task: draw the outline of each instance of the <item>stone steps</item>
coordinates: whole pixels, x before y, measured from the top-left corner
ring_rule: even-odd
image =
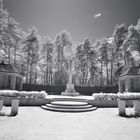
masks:
[[[85,99],[84,99],[73,97],[66,97],[68,98],[64,97],[59,97],[61,98],[53,98],[53,101],[71,101],[84,102],[89,102]]]
[[[61,108],[68,109],[66,108],[71,109],[76,109],[74,108],[78,109],[87,108],[91,108],[92,106],[92,105],[78,106],[74,105],[76,106],[72,105],[74,106],[69,105],[71,106],[67,105],[63,106],[64,105],[56,105],[50,104],[46,104],[47,107],[56,108]]]
[[[59,112],[83,112],[92,111],[97,109],[97,107],[85,108],[79,108],[81,109],[77,108],[79,109],[75,108],[70,109],[66,108],[56,108],[44,106],[42,106],[40,107],[46,110],[54,111]]]
[[[89,104],[87,102],[73,101],[52,101],[51,104],[54,105],[67,106],[84,106]]]
[[[53,101],[48,104],[42,106],[40,107],[46,110],[61,112],[81,112],[92,111],[97,109],[97,107],[94,107],[86,102],[81,101],[77,101],[73,100],[75,101],[69,100],[71,101],[67,100],[62,101],[64,100],[59,101],[61,100],[57,101]]]

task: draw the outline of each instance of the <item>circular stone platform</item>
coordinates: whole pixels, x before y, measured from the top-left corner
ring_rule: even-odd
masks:
[[[83,112],[92,111],[97,109],[97,107],[93,107],[92,105],[88,104],[88,102],[86,101],[80,100],[82,101],[76,101],[75,99],[73,102],[71,98],[70,101],[68,97],[67,100],[62,100],[62,99],[58,101],[53,101],[45,105],[44,105],[40,107],[46,110],[61,112]]]
[[[65,106],[83,106],[89,104],[86,102],[72,101],[55,101],[51,102],[52,105],[56,105]]]

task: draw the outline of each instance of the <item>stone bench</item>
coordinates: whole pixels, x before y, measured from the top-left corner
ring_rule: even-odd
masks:
[[[19,100],[12,100],[11,107],[11,111],[10,116],[16,116],[18,114]],[[3,100],[0,100],[0,112],[2,110],[3,106]]]
[[[126,116],[126,101],[128,100],[118,100],[118,107],[119,115],[122,116]],[[131,100],[133,101],[134,115],[140,116],[140,100]]]

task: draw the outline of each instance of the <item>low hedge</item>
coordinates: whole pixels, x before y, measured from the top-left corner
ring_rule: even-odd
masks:
[[[96,100],[140,100],[140,93],[133,93],[135,92],[131,93],[126,92],[124,93],[116,93],[118,94],[110,93],[96,93],[92,94],[92,95],[95,101]]]
[[[118,98],[117,94],[111,93],[96,93],[92,94],[92,95],[95,101],[96,100],[117,100]]]
[[[9,90],[0,90],[0,96],[10,97],[25,98],[46,98],[47,94],[45,91],[40,91],[42,92],[36,91],[23,91]]]
[[[123,94],[119,93],[118,94],[118,99],[123,100],[140,100],[140,93],[136,93],[132,92],[134,93],[127,93],[129,92]]]

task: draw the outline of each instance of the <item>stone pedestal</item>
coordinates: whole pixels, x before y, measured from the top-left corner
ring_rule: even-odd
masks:
[[[140,101],[136,100],[137,101],[133,101],[134,111],[135,115],[136,115],[140,116]]]
[[[72,83],[68,83],[66,86],[66,88],[65,92],[62,92],[61,95],[68,96],[78,96],[79,94],[79,92],[76,92],[74,88],[74,85]]]
[[[118,104],[119,114],[121,116],[125,116],[126,114],[125,105],[125,101],[121,100],[118,100]]]
[[[3,100],[0,100],[0,112],[2,110],[3,106]]]
[[[18,113],[19,101],[20,100],[12,100],[11,111],[11,116],[16,116]]]

